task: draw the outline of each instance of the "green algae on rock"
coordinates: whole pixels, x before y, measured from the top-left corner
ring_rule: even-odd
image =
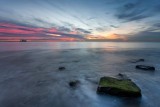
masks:
[[[111,77],[102,77],[100,80],[99,85],[97,89],[97,93],[103,93],[113,95],[127,97],[140,97],[141,95],[141,91],[139,87],[133,82],[130,80],[122,79],[118,79]]]

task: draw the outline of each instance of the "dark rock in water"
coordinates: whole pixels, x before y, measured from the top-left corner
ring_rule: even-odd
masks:
[[[75,61],[71,61],[76,63],[80,61],[78,60],[73,60]]]
[[[113,95],[125,97],[140,97],[141,95],[141,91],[139,87],[133,82],[130,80],[118,79],[111,77],[102,77],[100,80],[99,85],[97,89],[97,93],[101,94],[101,93]]]
[[[156,68],[152,66],[140,65],[136,65],[136,69],[146,70],[150,70],[154,71],[155,69]]]
[[[143,59],[139,59],[137,60],[133,60],[129,62],[135,63],[142,62],[146,61]]]
[[[140,59],[137,61],[146,61],[144,59]]]
[[[120,73],[118,75],[122,77],[125,75]]]
[[[77,85],[81,82],[77,80],[73,80],[75,81],[70,81],[69,84],[69,86],[73,88],[77,87]]]
[[[128,78],[126,74],[119,73],[118,76],[119,78],[120,76],[120,80],[121,79],[132,80]]]
[[[59,70],[65,70],[67,68],[63,67],[59,67]]]

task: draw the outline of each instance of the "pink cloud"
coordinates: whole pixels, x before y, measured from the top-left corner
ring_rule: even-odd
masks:
[[[53,33],[59,31],[55,28],[48,28],[50,29],[43,28],[39,28],[29,27],[21,26],[13,24],[7,23],[0,23],[0,33],[15,34],[43,34],[47,32]]]
[[[0,23],[0,40],[10,39],[15,40],[25,39],[30,40],[48,40],[50,39],[52,41],[75,41],[79,39],[77,37],[76,39],[76,35],[74,39],[74,36],[71,34],[70,36],[70,32],[67,34],[66,34],[63,32],[58,31],[58,29],[54,27],[50,28],[42,28],[34,27],[22,26],[10,23]],[[54,35],[62,35],[60,36],[52,36]]]

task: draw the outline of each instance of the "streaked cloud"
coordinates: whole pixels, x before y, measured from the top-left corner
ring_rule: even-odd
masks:
[[[152,41],[154,41],[160,40],[160,37],[157,36],[160,35],[160,23],[159,25],[160,17],[160,5],[159,0],[0,0],[0,38],[16,38],[21,37],[39,39],[48,39],[64,41],[65,40],[82,40],[84,41],[88,39],[91,40],[98,40],[114,41],[112,40],[121,41],[151,41],[151,40],[147,38],[152,38]]]
[[[60,39],[61,41],[61,38],[65,38],[64,37],[69,39],[70,40],[72,38],[76,38],[73,40],[83,40],[83,36],[75,34],[70,34],[69,32],[67,33],[61,32],[61,28],[60,30],[56,28],[44,28],[30,27],[17,25],[9,23],[0,23],[0,34],[1,38],[5,39],[3,38],[7,37],[9,40],[9,37],[13,38],[14,37],[18,37],[20,38],[21,36],[21,39],[29,37],[27,38],[32,39],[30,38],[34,39],[33,38],[41,39],[45,39],[45,38],[53,40],[53,39],[55,40]]]

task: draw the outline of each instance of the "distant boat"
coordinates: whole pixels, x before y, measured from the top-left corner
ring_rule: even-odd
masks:
[[[27,42],[27,40],[23,39],[21,39],[20,42]]]

